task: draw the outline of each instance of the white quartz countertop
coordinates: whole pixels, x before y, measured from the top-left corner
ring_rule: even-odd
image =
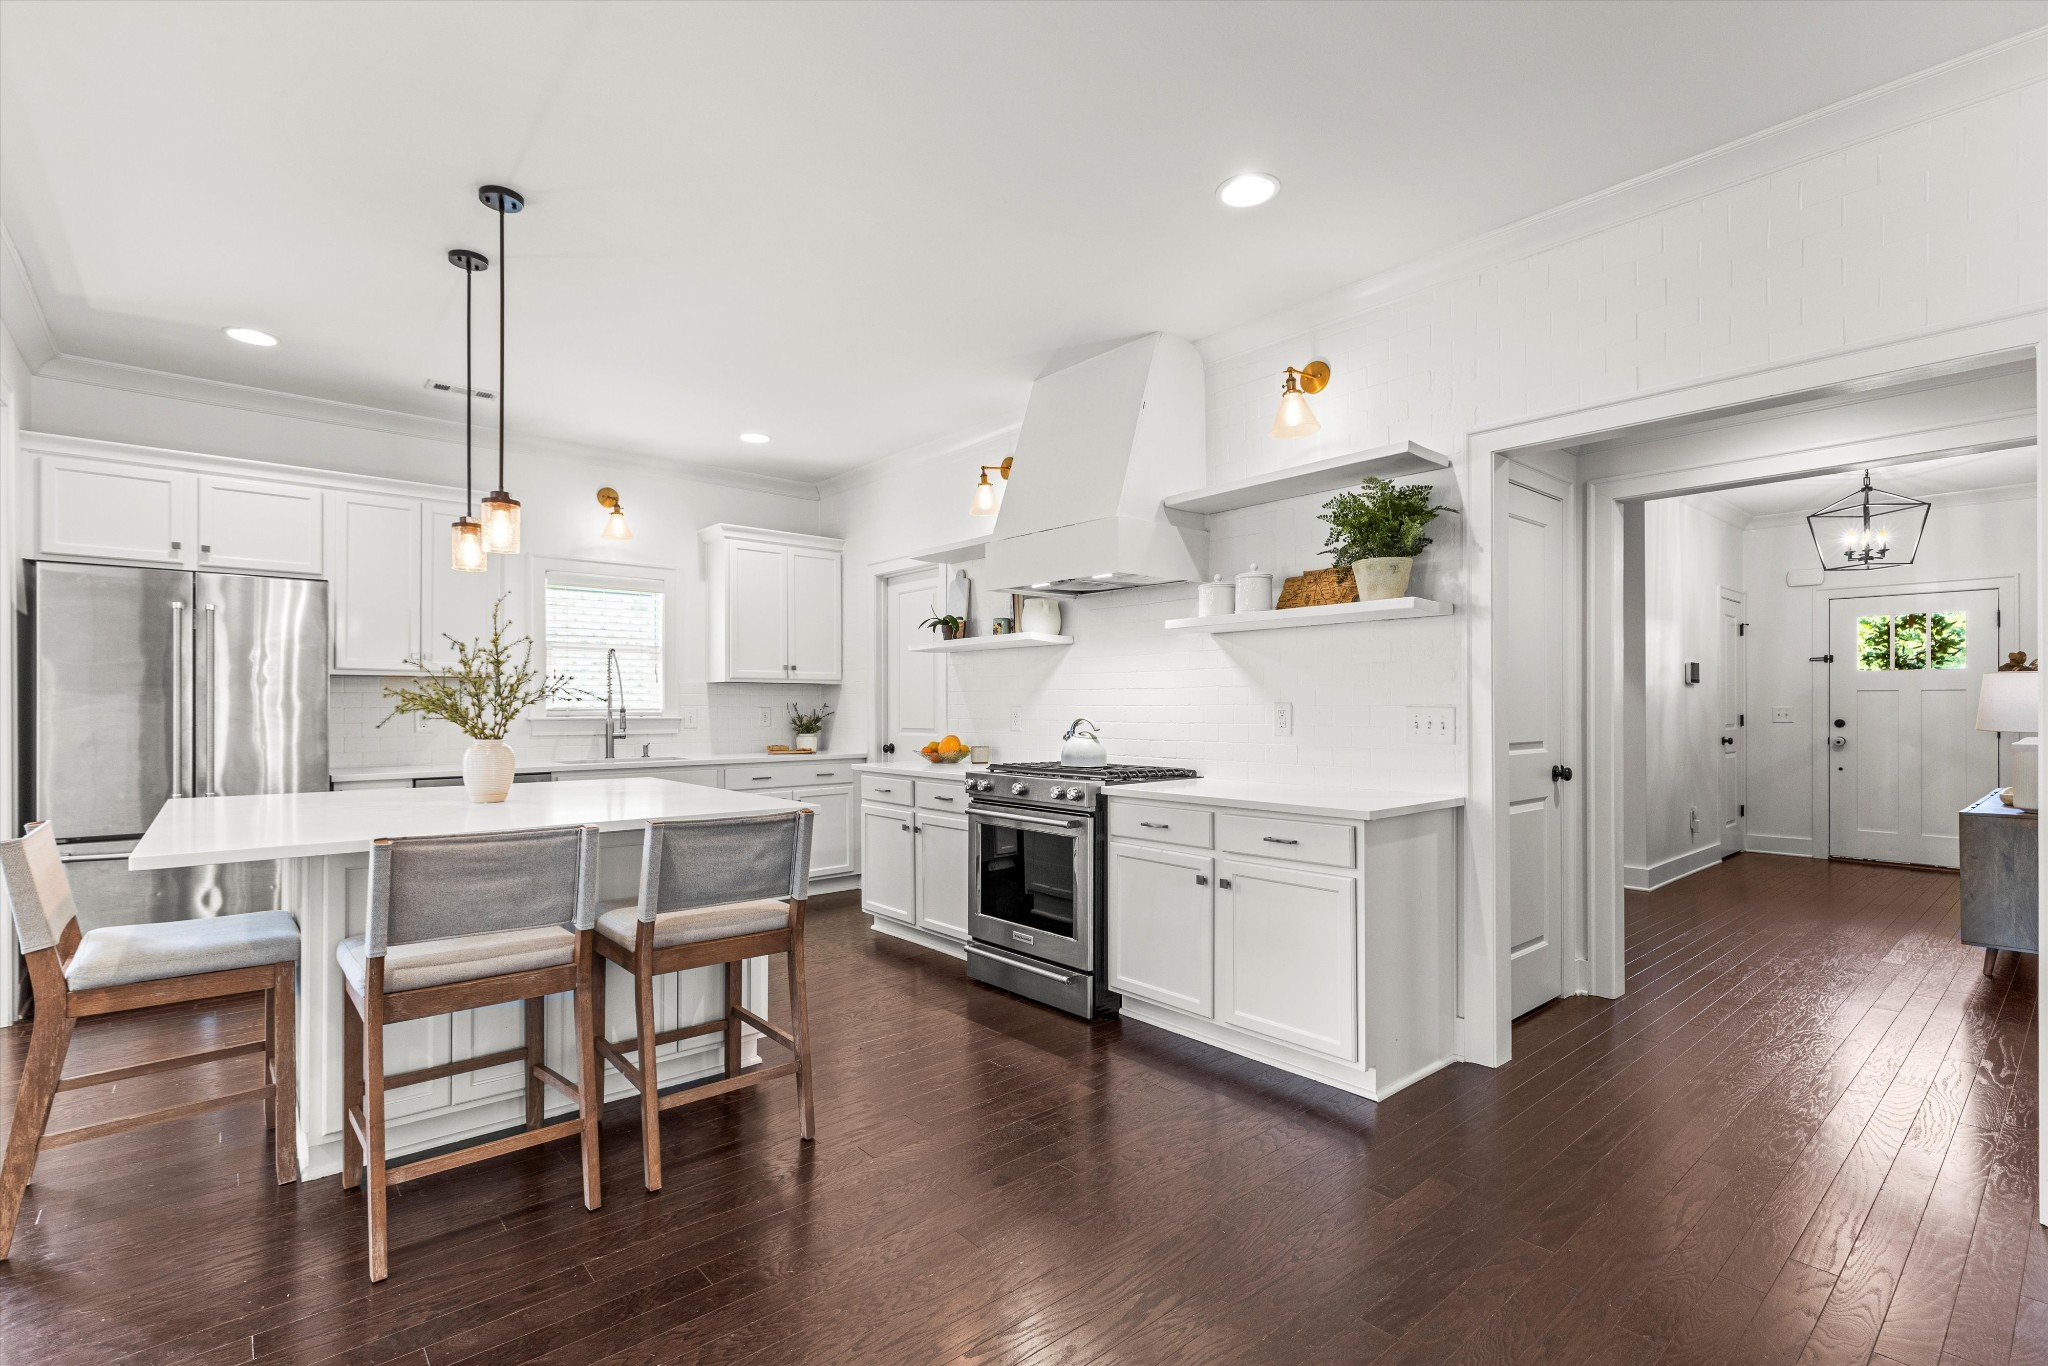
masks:
[[[1342,789],[1205,778],[1199,779],[1119,785],[1110,790],[1114,803],[1143,802],[1214,806],[1354,820],[1386,819],[1464,806],[1465,797],[1452,795]]]
[[[603,758],[520,760],[515,771],[521,773],[571,773],[581,770],[612,770],[719,767],[786,762],[843,762],[865,759],[866,751],[850,750],[814,754],[772,753],[757,751],[718,755],[706,755]],[[410,780],[424,778],[460,777],[460,762],[448,764],[335,769],[330,772],[331,782],[346,782]]]
[[[462,788],[390,789],[177,799],[166,802],[128,860],[136,870],[363,852],[378,838],[513,830],[547,826],[594,824],[605,830],[629,829],[649,819],[710,819],[797,809],[797,804],[768,796],[645,778],[615,778],[556,784],[515,785],[502,804],[474,804]]]
[[[856,771],[863,773],[958,782],[964,780],[967,771],[972,765],[965,760],[949,764],[936,764],[922,758],[914,759],[896,759],[856,764]]]

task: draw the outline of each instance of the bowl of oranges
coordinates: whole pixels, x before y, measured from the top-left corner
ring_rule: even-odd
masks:
[[[948,734],[941,739],[930,742],[921,748],[920,753],[932,762],[942,764],[959,762],[968,756],[969,748],[956,735]]]

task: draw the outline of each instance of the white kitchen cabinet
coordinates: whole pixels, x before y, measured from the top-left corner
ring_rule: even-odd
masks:
[[[916,922],[927,931],[962,940],[968,939],[969,851],[968,823],[965,816],[947,816],[921,811],[916,814]]]
[[[798,787],[790,793],[790,799],[810,808],[814,813],[809,874],[813,878],[836,876],[852,873],[854,867],[852,822],[855,803],[851,786],[827,787]]]
[[[265,481],[202,475],[197,478],[197,517],[198,567],[208,570],[270,574],[319,575],[324,571],[323,495],[318,488]]]
[[[918,890],[916,867],[916,840],[913,813],[909,809],[881,806],[862,807],[861,850],[862,907],[867,913],[914,925]]]
[[[827,538],[721,524],[700,531],[707,562],[709,649],[708,681],[839,683],[842,678],[841,542]]]
[[[115,462],[46,456],[39,459],[37,549],[40,555],[126,561],[191,568],[197,566],[197,477],[188,472]]]
[[[333,670],[339,673],[405,674],[417,671],[411,659],[421,651],[424,602],[423,579],[423,504],[417,499],[341,492],[327,498],[330,599]]]
[[[1210,856],[1113,841],[1109,851],[1109,986],[1114,990],[1208,1019],[1214,1016],[1214,861]]]
[[[451,536],[453,522],[464,513],[458,505],[425,504],[420,535],[422,618],[420,656],[431,668],[447,667],[456,661],[449,637],[466,642],[488,637],[493,607],[504,590],[503,556],[492,556],[483,572],[457,571],[452,565]],[[511,635],[529,634],[516,626]]]
[[[1359,1059],[1360,999],[1357,883],[1354,878],[1234,858],[1217,858],[1215,866],[1216,1019],[1277,1041],[1347,1061]]]

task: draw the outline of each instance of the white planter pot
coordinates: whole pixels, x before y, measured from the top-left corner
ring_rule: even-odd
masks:
[[[1364,558],[1351,565],[1361,601],[1375,601],[1402,597],[1407,594],[1414,562],[1413,557]]]
[[[464,787],[473,803],[503,803],[513,783],[516,763],[513,749],[503,740],[473,740],[463,757],[462,770]]]

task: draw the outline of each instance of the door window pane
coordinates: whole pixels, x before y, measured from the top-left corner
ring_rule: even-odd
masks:
[[[1967,612],[1933,613],[1930,617],[1930,639],[1929,643],[1930,667],[1937,669],[1964,669],[1968,666],[1966,641],[1967,625]]]
[[[1926,613],[1909,613],[1895,617],[1893,625],[1893,667],[1898,670],[1922,670],[1928,666],[1928,618]]]
[[[1857,619],[1858,670],[1863,671],[1884,671],[1890,669],[1891,639],[1891,618],[1887,616],[1864,616]]]

